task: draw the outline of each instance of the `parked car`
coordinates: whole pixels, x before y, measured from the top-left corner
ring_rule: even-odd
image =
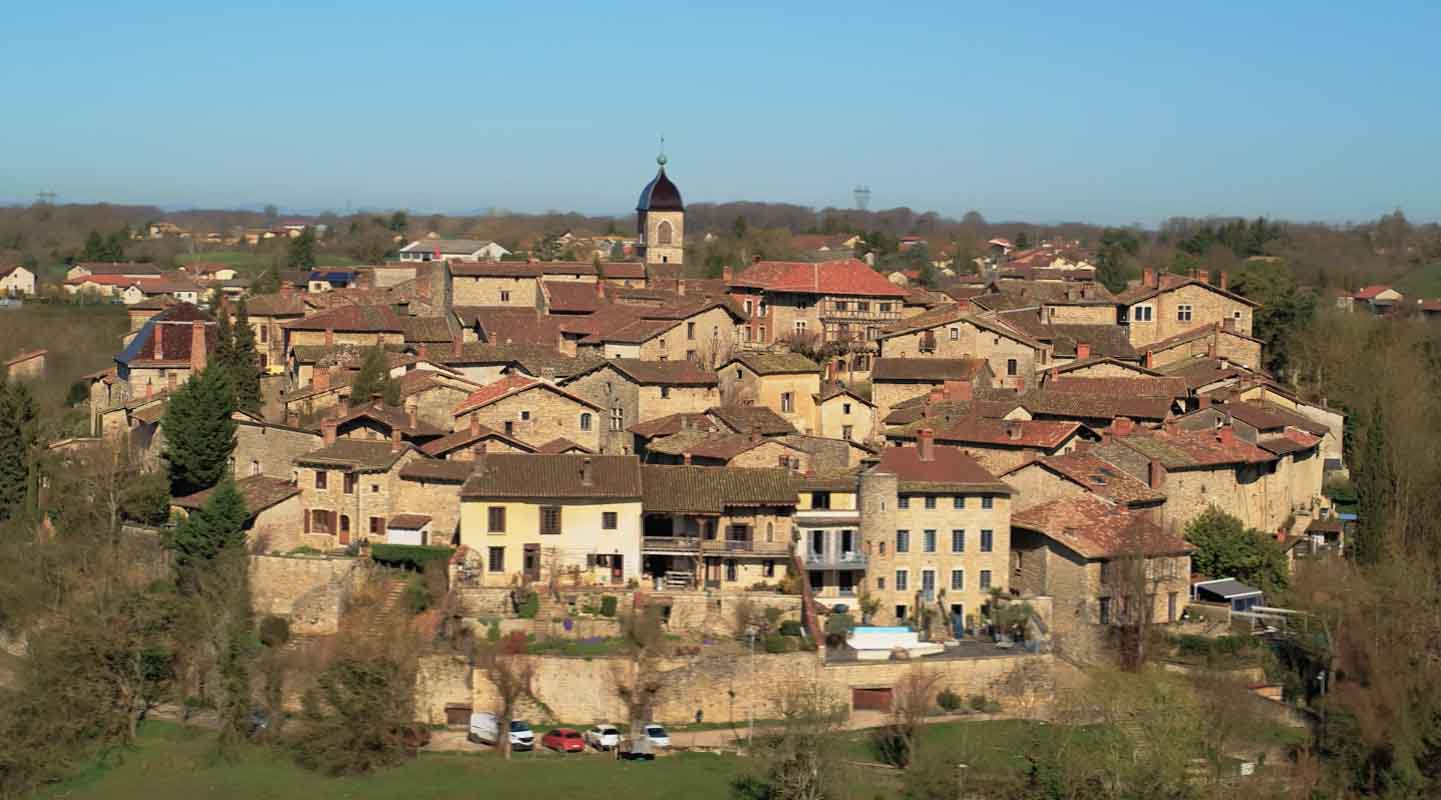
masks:
[[[583,752],[586,747],[582,736],[579,731],[571,728],[557,728],[545,733],[541,740],[542,747],[561,752]]]
[[[655,759],[654,748],[649,738],[643,736],[626,738],[618,746],[618,756],[624,760],[644,760],[649,761]]]
[[[498,722],[495,714],[486,712],[478,712],[471,715],[467,740],[473,742],[494,745],[498,742]],[[528,751],[533,749],[535,741],[534,733],[526,722],[519,720],[512,720],[510,724],[509,739],[512,750],[519,751]]]
[[[648,741],[652,747],[659,749],[666,749],[670,747],[670,740],[667,731],[660,725],[653,723],[648,723],[642,726],[641,733],[642,738]]]
[[[586,743],[597,750],[608,751],[618,747],[620,743],[620,732],[615,726],[608,724],[597,724],[586,731],[585,736]]]

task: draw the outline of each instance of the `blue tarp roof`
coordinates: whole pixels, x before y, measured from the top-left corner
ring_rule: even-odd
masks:
[[[142,327],[128,345],[115,357],[115,361],[124,366],[128,366],[129,362],[138,357],[146,346],[153,335],[154,326],[157,318],[153,317],[144,323]]]

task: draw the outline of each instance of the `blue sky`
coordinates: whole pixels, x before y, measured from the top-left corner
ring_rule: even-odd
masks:
[[[1168,216],[1231,213],[1333,221],[1362,220],[1399,206],[1413,219],[1441,219],[1441,160],[1436,157],[1441,105],[1436,101],[1441,3],[1185,3],[1154,3],[496,3],[185,3],[157,0],[145,5],[57,0],[9,8],[0,86],[0,201],[27,201],[47,189],[65,200],[217,207],[274,203],[289,209],[395,208],[452,211],[490,208],[625,213],[653,169],[658,136],[666,136],[671,174],[690,202],[746,199],[847,206],[857,182],[873,188],[872,208],[903,205],[957,216],[974,207],[990,218],[1153,223]]]

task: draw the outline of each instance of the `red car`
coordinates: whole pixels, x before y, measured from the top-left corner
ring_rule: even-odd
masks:
[[[543,735],[541,742],[543,747],[561,752],[583,752],[585,748],[584,741],[580,732],[574,729],[566,728],[556,728]]]

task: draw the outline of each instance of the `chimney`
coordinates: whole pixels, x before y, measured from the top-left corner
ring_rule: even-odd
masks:
[[[321,422],[322,435],[324,444],[328,446],[334,444],[336,440],[337,428],[337,422],[333,419],[326,419]]]
[[[163,331],[167,325],[158,323],[153,327],[154,351],[154,358],[157,360],[163,360]]]
[[[207,360],[205,322],[197,320],[192,322],[191,331],[190,364],[192,373],[198,373],[206,368]]]
[[[1152,275],[1152,284],[1151,288],[1160,288],[1162,277],[1162,271],[1158,270],[1153,270]]]
[[[1224,291],[1228,289],[1228,273],[1222,270],[1219,274],[1219,279],[1218,288]]]
[[[1203,283],[1210,284],[1210,271],[1206,269],[1201,269],[1197,271],[1197,280]]]
[[[1076,360],[1088,360],[1091,356],[1091,345],[1087,342],[1078,342],[1076,345]]]
[[[420,360],[429,360],[428,344],[422,342],[419,346],[417,355]]]
[[[1166,478],[1166,470],[1162,463],[1156,459],[1151,459],[1149,463],[1148,483],[1151,489],[1159,490],[1164,487]]]
[[[827,362],[826,369],[826,380],[828,383],[835,381],[836,369],[836,362],[832,360]]]
[[[417,416],[417,408],[415,404],[410,404],[407,409],[407,419],[409,428],[413,431],[417,428],[418,423]]]
[[[459,358],[462,354],[462,339],[458,337],[452,341],[452,357]]]
[[[398,429],[392,429],[391,438],[391,448],[393,452],[397,452],[403,449],[403,445],[401,431]]]
[[[153,384],[147,381],[145,392],[145,398],[147,401],[153,399]]]
[[[1235,440],[1234,435],[1234,431],[1230,423],[1228,422],[1217,431],[1218,440],[1222,445],[1227,446],[1233,444]]]
[[[1005,420],[1003,424],[1008,440],[1017,441],[1021,438],[1022,434],[1021,426],[1018,422],[1011,420]]]
[[[1134,431],[1134,423],[1130,418],[1123,416],[1119,416],[1114,418],[1110,427],[1112,434],[1118,438],[1129,436]]]
[[[1148,349],[1144,354],[1143,361],[1143,367],[1146,369],[1154,369],[1154,352]]]
[[[934,460],[934,431],[930,428],[922,428],[917,433],[917,444],[919,452],[919,459],[924,462],[929,462]]]
[[[589,487],[593,484],[593,460],[589,456],[582,459],[580,478],[581,485]]]
[[[484,442],[479,442],[472,446],[473,460],[474,465],[472,473],[484,473],[487,463],[487,444]]]
[[[349,395],[341,393],[337,399],[338,411],[338,415],[342,417],[349,415]]]
[[[722,280],[726,283],[730,283],[733,279],[733,269],[729,266],[724,266],[722,272]]]
[[[760,430],[759,427],[752,427],[750,434],[750,442],[753,443],[759,442],[761,438]]]
[[[686,290],[685,279],[681,278],[677,278],[677,294],[682,297],[686,295]]]
[[[1198,405],[1200,409],[1206,409],[1211,407],[1212,399],[1210,395],[1201,395],[1198,399]]]
[[[324,335],[324,344],[331,347],[334,343],[334,328],[326,328]]]
[[[760,255],[752,255],[752,264],[760,263],[762,259]]]
[[[945,396],[952,401],[969,401],[973,399],[973,385],[969,382],[954,380],[948,380],[943,383],[943,388]]]
[[[598,275],[595,286],[595,294],[598,300],[603,300],[605,297],[605,293],[604,282]]]
[[[1152,287],[1156,279],[1155,270],[1151,268],[1143,268],[1141,281],[1143,287]]]
[[[472,436],[478,436],[480,432],[480,425],[478,415],[472,414],[469,418],[469,429]]]

